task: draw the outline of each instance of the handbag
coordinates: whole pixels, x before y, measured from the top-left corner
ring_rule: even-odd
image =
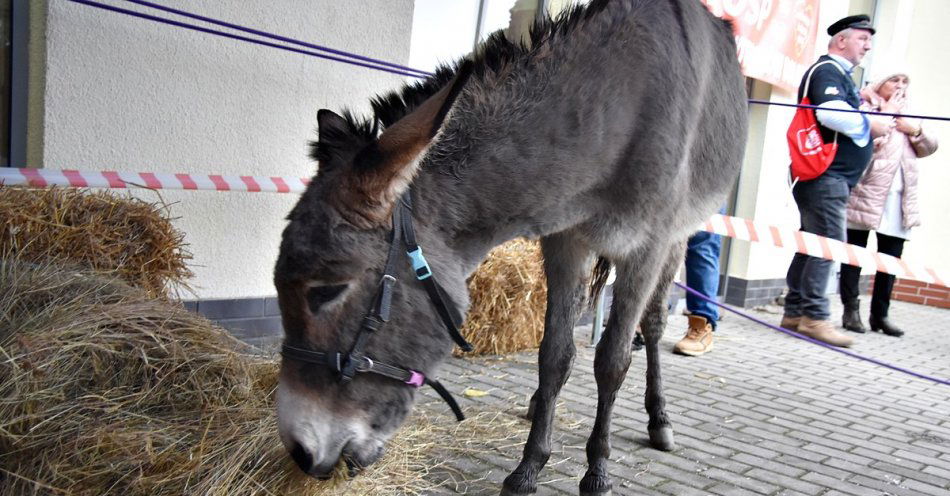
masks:
[[[937,149],[937,144],[934,140],[925,138],[922,133],[919,137],[910,137],[908,138],[917,158],[924,158],[933,154]]]
[[[825,143],[820,132],[813,108],[798,107],[786,133],[791,160],[790,169],[790,177],[795,181],[806,181],[814,179],[822,175],[827,169],[835,157],[838,148],[836,131],[833,143]],[[826,60],[813,66],[807,75],[801,105],[812,105],[808,96],[808,90],[813,73],[820,66],[826,64],[832,64],[844,73],[838,64],[830,60]]]

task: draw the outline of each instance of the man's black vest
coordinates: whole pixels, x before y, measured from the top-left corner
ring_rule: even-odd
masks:
[[[833,100],[843,100],[854,109],[858,109],[861,102],[856,86],[851,78],[838,63],[825,54],[815,64],[828,60],[834,61],[834,65],[826,64],[814,70],[809,88],[809,98],[814,106]],[[838,132],[838,152],[825,174],[843,179],[852,187],[856,185],[872,157],[873,147],[872,139],[863,147],[857,146],[852,139]],[[835,131],[818,124],[825,143],[831,143],[835,138]],[[810,67],[803,77],[798,92],[799,102],[801,98]]]

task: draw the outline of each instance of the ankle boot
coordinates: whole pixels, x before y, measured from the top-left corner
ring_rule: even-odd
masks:
[[[857,333],[865,333],[866,329],[861,320],[859,308],[861,302],[857,299],[855,299],[850,301],[844,302],[844,310],[842,318],[842,326],[848,330]]]
[[[674,352],[679,354],[691,356],[698,356],[707,353],[713,349],[713,328],[706,318],[691,314],[688,318],[688,327],[686,335],[674,347]]]
[[[872,314],[869,319],[870,327],[872,331],[880,331],[889,336],[900,337],[905,333],[901,329],[892,324],[887,317],[878,317]]]

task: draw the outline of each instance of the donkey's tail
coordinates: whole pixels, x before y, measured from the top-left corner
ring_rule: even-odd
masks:
[[[597,297],[603,290],[606,285],[612,266],[610,261],[603,257],[599,257],[593,269],[589,287],[588,300],[588,305],[589,309],[593,309]]]

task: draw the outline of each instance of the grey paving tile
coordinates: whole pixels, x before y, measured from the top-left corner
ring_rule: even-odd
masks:
[[[761,495],[762,493],[755,491],[745,489],[726,483],[720,483],[706,489],[710,495],[711,494],[725,496],[746,496]]]
[[[802,476],[803,480],[838,491],[845,494],[856,496],[867,496],[869,491],[867,487],[862,486],[857,483],[839,479],[822,474],[816,473],[810,473]]]
[[[944,476],[936,475],[923,471],[913,470],[907,467],[879,462],[875,462],[871,466],[877,470],[888,473],[898,475],[906,479],[913,480],[929,485],[944,488],[950,490],[950,478]]]
[[[935,496],[945,496],[950,490],[950,485],[946,484],[942,485],[937,485],[929,484],[912,479],[905,479],[902,485],[909,490],[914,492],[914,494],[923,494]]]
[[[852,482],[859,484],[863,487],[876,490],[882,493],[887,494],[910,496],[920,496],[920,492],[905,485],[902,478],[888,476],[881,479],[868,477],[861,474],[856,474],[851,479]]]
[[[720,481],[733,486],[756,492],[759,494],[770,494],[775,492],[781,488],[778,485],[742,474],[737,474],[715,468],[711,468],[705,472],[706,476],[717,481]]]
[[[816,484],[807,482],[800,479],[795,476],[791,476],[764,468],[754,468],[743,475],[778,485],[779,487],[791,489],[808,494],[819,494],[823,487]]]
[[[911,460],[906,460],[893,454],[885,454],[878,451],[870,450],[864,447],[856,447],[851,452],[852,454],[872,459],[889,463],[896,463],[911,466],[917,469],[923,468],[924,464],[919,463]]]

